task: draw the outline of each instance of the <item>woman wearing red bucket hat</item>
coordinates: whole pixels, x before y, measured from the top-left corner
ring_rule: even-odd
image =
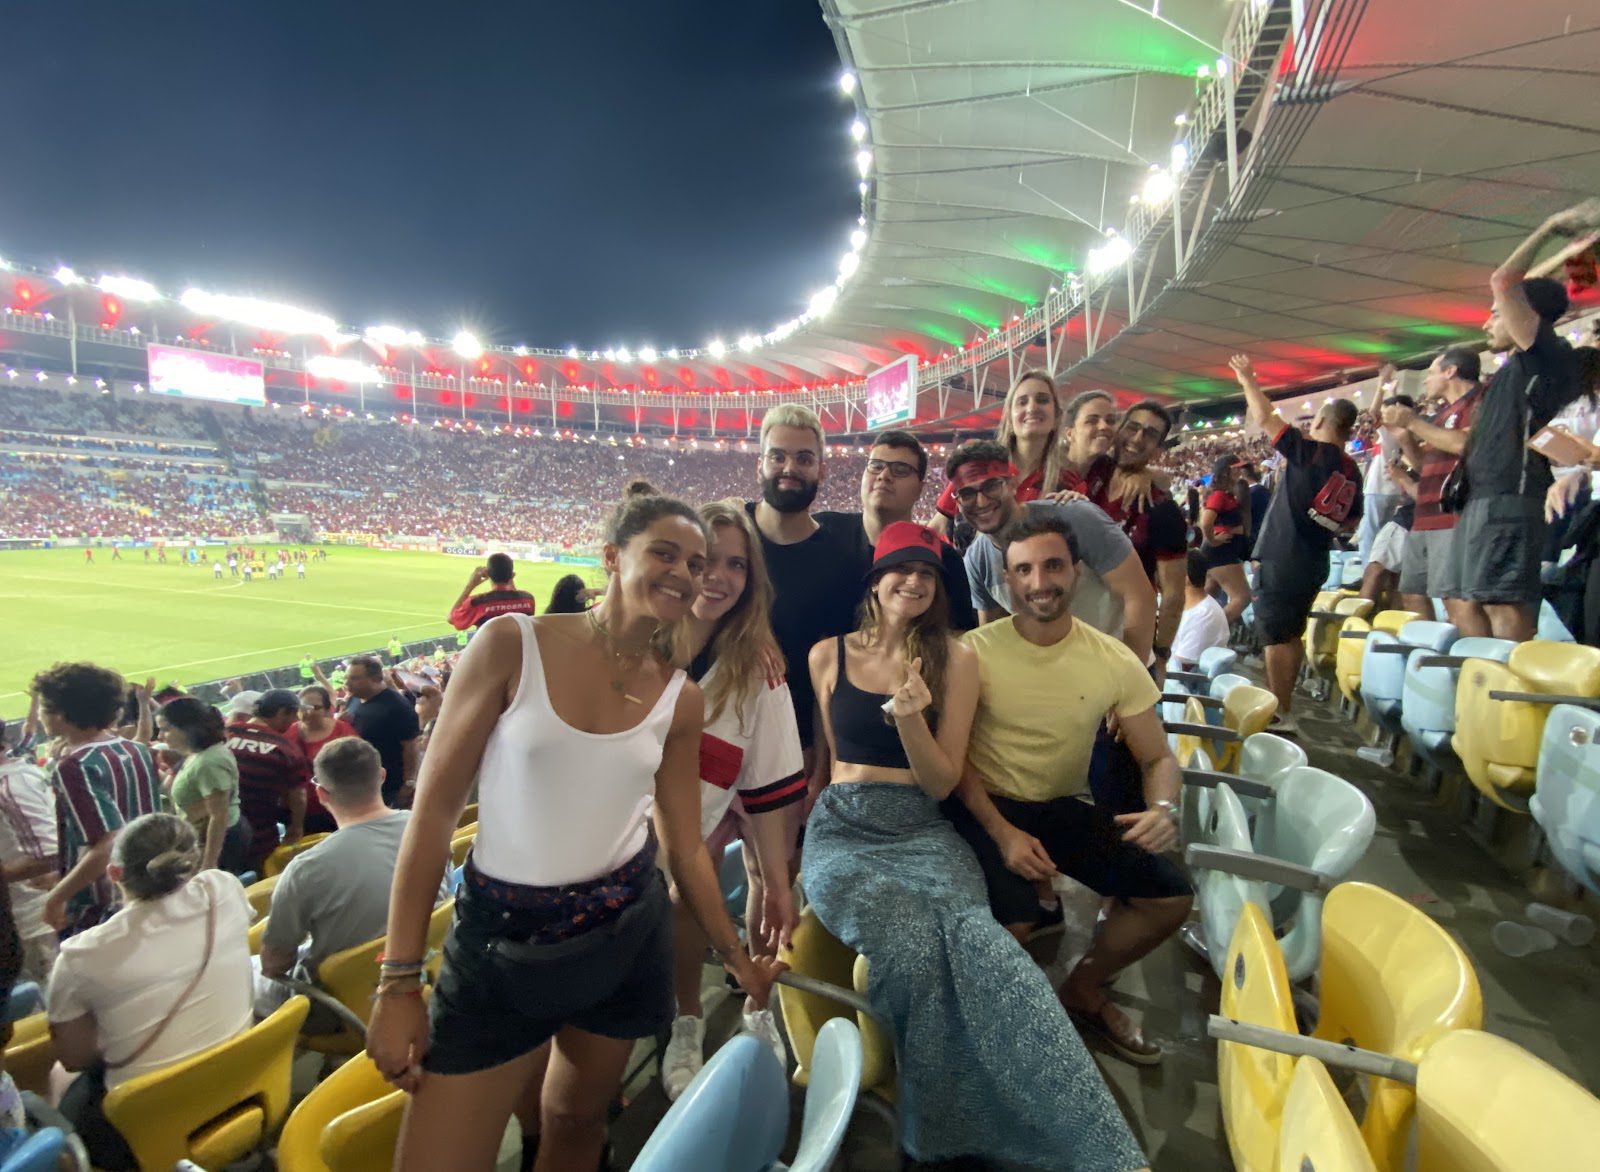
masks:
[[[925,526],[900,521],[882,530],[855,633],[816,644],[808,659],[833,763],[831,777],[808,821],[803,883],[821,924],[870,963],[868,997],[896,1033],[905,1150],[919,1162],[978,1157],[1037,1167],[1123,1172],[1148,1166],[1045,975],[990,912],[985,884],[975,857],[938,808],[959,782],[978,698],[977,658],[947,630],[947,596],[953,587],[942,578],[941,537]]]

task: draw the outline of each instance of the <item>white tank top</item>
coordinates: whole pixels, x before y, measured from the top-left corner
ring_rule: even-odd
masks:
[[[532,886],[556,886],[593,880],[618,868],[645,846],[658,769],[685,673],[675,670],[659,700],[639,724],[619,733],[597,734],[575,729],[554,713],[531,615],[513,615],[522,632],[522,670],[516,694],[488,737],[478,774],[480,822],[473,849],[474,866],[492,879]]]

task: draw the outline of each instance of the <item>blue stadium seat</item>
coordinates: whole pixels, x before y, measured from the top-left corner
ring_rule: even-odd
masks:
[[[1213,679],[1224,672],[1231,671],[1237,663],[1238,653],[1228,648],[1214,647],[1202,652],[1198,661],[1200,672]]]
[[[656,1127],[631,1168],[636,1172],[760,1172],[777,1162],[786,1137],[789,1113],[787,1084],[783,1070],[769,1047],[749,1034],[739,1034],[716,1051]]]
[[[1415,754],[1439,768],[1445,767],[1455,758],[1450,739],[1455,731],[1455,702],[1460,665],[1467,658],[1487,659],[1504,663],[1515,646],[1512,641],[1467,635],[1455,641],[1446,657],[1424,649],[1412,651],[1407,659],[1402,685],[1401,724]]]
[[[1570,705],[1558,705],[1549,714],[1540,748],[1537,787],[1529,799],[1530,813],[1544,831],[1552,853],[1561,867],[1596,896],[1600,896],[1600,713]]]
[[[1391,734],[1399,731],[1406,670],[1410,657],[1409,648],[1419,648],[1435,653],[1447,653],[1458,638],[1458,630],[1450,624],[1418,620],[1407,624],[1397,632],[1375,631],[1366,640],[1360,687],[1363,704],[1369,717],[1380,727]]]

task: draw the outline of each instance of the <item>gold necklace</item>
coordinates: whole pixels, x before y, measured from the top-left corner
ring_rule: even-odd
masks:
[[[627,701],[634,704],[642,704],[641,700],[627,691],[627,677],[638,670],[650,649],[649,644],[636,651],[625,651],[602,618],[592,609],[587,614],[592,628],[609,656],[612,675],[609,685]]]

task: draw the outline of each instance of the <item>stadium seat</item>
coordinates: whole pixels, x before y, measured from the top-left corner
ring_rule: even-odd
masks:
[[[748,888],[748,877],[744,862],[742,841],[735,840],[726,847],[719,866],[719,883],[723,895],[725,908],[736,923],[742,925],[746,914],[746,903]]]
[[[1420,648],[1434,654],[1446,653],[1459,635],[1453,625],[1417,619],[1394,633],[1376,628],[1367,641],[1360,685],[1363,708],[1376,726],[1390,734],[1399,733],[1405,674],[1411,651]]]
[[[1536,623],[1535,638],[1542,641],[1555,642],[1575,642],[1574,636],[1560,617],[1548,599],[1541,600]]]
[[[1480,659],[1503,663],[1516,645],[1510,641],[1469,635],[1454,641],[1447,657],[1419,649],[1407,655],[1400,710],[1401,726],[1415,754],[1437,767],[1443,767],[1455,758],[1451,742],[1456,725],[1455,706],[1458,676],[1462,665],[1469,659]]]
[[[395,1150],[409,1097],[405,1092],[396,1091],[354,1107],[335,1117],[323,1129],[319,1154],[330,1172],[386,1172],[393,1167]]]
[[[713,1054],[658,1124],[631,1167],[636,1172],[759,1172],[774,1165],[783,1148],[789,1115],[787,1091],[782,1069],[769,1047],[748,1033],[733,1037]]]
[[[469,831],[458,830],[451,841],[451,865],[457,867],[464,866],[476,837],[476,824],[473,824]]]
[[[323,1159],[323,1145],[326,1129],[342,1116],[392,1095],[404,1099],[404,1092],[397,1091],[384,1080],[364,1051],[336,1070],[321,1082],[296,1106],[286,1122],[277,1144],[276,1157],[278,1172],[360,1172],[364,1165],[348,1161],[338,1168]],[[393,1164],[393,1136],[387,1150],[373,1153],[381,1157],[366,1165],[374,1172],[386,1172]],[[399,1115],[396,1111],[395,1122],[398,1127]]]
[[[104,1102],[104,1115],[125,1139],[142,1169],[169,1169],[185,1158],[204,1168],[219,1169],[262,1147],[273,1136],[287,1113],[290,1100],[290,1078],[296,1038],[310,1006],[306,998],[294,996],[268,1018],[237,1037],[170,1066],[135,1078],[108,1090]]]
[[[474,802],[465,806],[458,822],[458,827],[463,829],[470,825],[475,826],[478,821],[478,804]]]
[[[1328,572],[1322,585],[1322,591],[1329,592],[1338,590],[1343,585],[1343,563],[1347,555],[1344,551],[1332,550],[1329,555]]]
[[[245,895],[257,922],[264,919],[269,911],[273,892],[278,882],[278,873],[269,878],[261,879],[245,888]]]
[[[1308,619],[1304,638],[1306,653],[1304,672],[1314,694],[1324,698],[1326,693],[1324,673],[1333,668],[1339,643],[1339,634],[1345,621],[1352,616],[1365,618],[1373,612],[1372,601],[1346,595],[1320,594]]]
[[[1245,676],[1232,672],[1223,672],[1213,678],[1208,690],[1209,696],[1222,701],[1233,688],[1242,685],[1250,685],[1251,681]]]
[[[1197,767],[1197,754],[1203,751],[1215,770],[1233,773],[1239,759],[1240,743],[1245,739],[1265,730],[1276,711],[1277,702],[1272,693],[1249,684],[1233,686],[1222,701],[1220,722],[1213,721],[1209,714],[1217,705],[1216,699],[1188,696],[1183,722],[1164,722],[1170,737],[1176,737],[1175,751],[1181,765],[1186,768]]]
[[[1301,1056],[1296,1063],[1284,1103],[1275,1172],[1376,1172],[1358,1127],[1323,1064],[1313,1056]]]
[[[1195,905],[1200,914],[1200,933],[1185,933],[1184,939],[1206,955],[1217,975],[1227,984],[1228,942],[1246,907],[1254,907],[1270,918],[1268,886],[1259,879],[1248,878],[1220,867],[1203,867],[1192,854],[1189,859],[1196,891]],[[1253,853],[1247,816],[1231,785],[1221,781],[1208,795],[1208,814],[1202,818],[1200,838],[1187,849],[1193,853],[1197,847],[1209,847],[1241,855]]]
[[[328,833],[307,834],[293,844],[281,844],[270,853],[262,864],[262,880],[271,879],[279,875],[293,857],[327,837]]]
[[[1348,554],[1342,566],[1340,583],[1344,588],[1353,590],[1360,587],[1365,571],[1365,563],[1361,562],[1357,554]]]
[[[10,1024],[44,1010],[44,994],[37,982],[31,981],[20,981],[11,989],[5,1020]]]
[[[1202,893],[1198,899],[1208,954],[1219,971],[1233,933],[1241,888],[1225,885],[1219,876],[1265,882],[1265,905],[1278,932],[1286,968],[1292,981],[1303,981],[1317,968],[1320,952],[1323,896],[1346,877],[1365,854],[1375,833],[1376,815],[1366,795],[1339,776],[1308,766],[1297,766],[1277,777],[1272,798],[1262,802],[1253,830],[1237,831],[1245,811],[1230,787],[1219,785],[1217,795],[1220,832],[1188,845],[1188,858]]]
[[[1198,661],[1200,672],[1213,680],[1219,675],[1232,670],[1238,660],[1238,653],[1228,648],[1214,647],[1203,650]]]
[[[1440,1037],[1420,1064],[1416,1088],[1417,1172],[1515,1172],[1576,1167],[1592,1160],[1600,1130],[1600,1101],[1583,1087],[1509,1041],[1474,1029],[1461,1029]]]
[[[860,1092],[864,1053],[859,1031],[846,1019],[834,1018],[823,1025],[813,1050],[811,1080],[806,1095],[801,1134],[795,1158],[787,1167],[787,1172],[829,1172],[844,1138]],[[780,1163],[773,1165],[773,1172],[783,1172],[785,1166]]]
[[[1457,685],[1456,706],[1457,726],[1451,741],[1468,777],[1481,794],[1503,808],[1526,811],[1528,795],[1534,788],[1539,751],[1546,720],[1552,707],[1563,702],[1590,703],[1600,700],[1600,648],[1571,644],[1533,641],[1516,645],[1504,664],[1477,659],[1463,667]]]
[[[13,1024],[11,1040],[5,1049],[4,1067],[20,1089],[47,1097],[49,1088],[49,1074],[56,1061],[56,1054],[46,1015],[40,1012],[21,1019]]]
[[[1218,1091],[1225,1133],[1237,1172],[1270,1172],[1275,1166],[1284,1105],[1296,1059],[1269,1049],[1224,1040],[1218,1044]],[[1220,1011],[1224,1018],[1294,1034],[1297,1028],[1290,983],[1266,913],[1258,903],[1244,904],[1228,948],[1222,979]]]
[[[1353,703],[1359,693],[1360,679],[1366,642],[1374,628],[1363,617],[1351,616],[1341,625],[1335,650],[1334,663],[1334,681],[1345,704]]]
[[[1596,896],[1600,896],[1600,712],[1559,704],[1548,715],[1540,748],[1536,789],[1529,799],[1530,813],[1544,832],[1552,854],[1563,869]]]
[[[79,1168],[77,1157],[69,1156],[69,1143],[67,1135],[60,1128],[51,1126],[39,1129],[6,1154],[0,1165],[0,1172],[59,1172],[62,1167]],[[63,1165],[64,1159],[71,1159],[72,1163]]]

